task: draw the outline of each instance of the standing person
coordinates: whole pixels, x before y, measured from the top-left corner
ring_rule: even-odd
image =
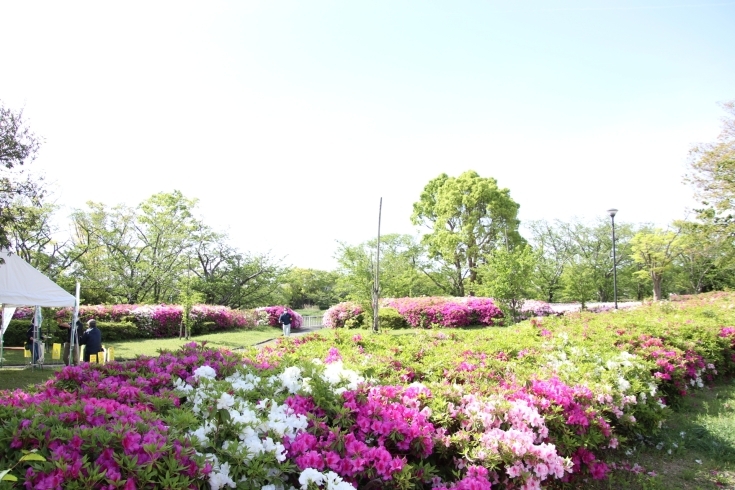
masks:
[[[40,357],[40,353],[42,338],[42,330],[39,325],[38,329],[36,333],[34,322],[32,320],[31,324],[27,330],[27,343],[30,344],[30,349],[32,352],[32,364],[36,364]]]
[[[72,365],[77,365],[79,362],[79,330],[84,327],[80,319],[76,323],[76,328],[72,328],[70,324],[58,322],[58,325],[61,330],[66,330],[67,341],[63,345],[63,360],[65,365],[70,365],[70,353],[72,340],[72,336],[74,336],[74,349]]]
[[[102,350],[102,335],[96,324],[96,320],[92,319],[87,322],[88,328],[83,334],[79,343],[81,345],[85,345],[85,350],[83,358],[83,362],[89,362],[91,355],[99,354]]]
[[[292,316],[289,312],[288,308],[284,307],[283,313],[279,316],[279,322],[282,326],[283,330],[283,336],[290,336],[290,331]]]

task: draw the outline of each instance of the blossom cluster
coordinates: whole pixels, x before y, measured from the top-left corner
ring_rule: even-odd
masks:
[[[449,328],[473,325],[495,325],[501,323],[503,315],[501,311],[490,298],[469,297],[465,298],[441,297],[422,297],[418,298],[388,298],[383,300],[383,305],[394,308],[400,313],[410,326],[417,328],[423,328],[442,327]]]
[[[196,368],[205,363],[222,376],[234,370],[235,358],[216,351],[189,345],[176,354],[165,353],[157,358],[142,357],[124,364],[69,366],[60,371],[56,377],[30,394],[18,390],[0,394],[0,414],[6,422],[0,429],[0,437],[11,442],[7,448],[0,448],[0,467],[12,469],[26,452],[35,451],[42,461],[33,461],[23,475],[26,488],[43,489],[66,488],[71,481],[83,488],[97,489],[118,488],[130,489],[151,485],[162,488],[196,488],[209,471],[188,438],[182,437],[175,420],[165,418],[165,414],[180,405],[180,399],[173,391],[173,378],[191,379]]]
[[[348,301],[339,303],[326,310],[323,317],[323,326],[329,328],[340,328],[344,327],[348,321],[356,318],[363,312],[363,308],[357,303]]]

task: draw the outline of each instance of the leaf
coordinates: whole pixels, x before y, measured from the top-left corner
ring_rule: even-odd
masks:
[[[10,470],[11,469],[6,469],[8,470],[4,470],[0,471],[0,480],[9,481],[18,481],[18,478],[11,474],[9,474]]]
[[[28,453],[21,457],[19,461],[40,461],[45,462],[46,458],[36,453]]]

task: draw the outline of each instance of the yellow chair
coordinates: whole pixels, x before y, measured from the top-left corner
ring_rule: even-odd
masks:
[[[54,343],[52,346],[52,359],[57,360],[61,358],[61,344],[59,343]]]
[[[97,354],[91,354],[89,357],[89,363],[98,363],[98,358]]]
[[[25,349],[24,352],[24,357],[26,358],[30,358],[32,357],[31,350]]]
[[[115,359],[114,351],[114,347],[108,347],[105,352],[106,362],[113,362]]]

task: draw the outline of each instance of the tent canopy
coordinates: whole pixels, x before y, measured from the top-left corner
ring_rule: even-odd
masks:
[[[0,303],[5,307],[30,306],[59,307],[73,307],[76,303],[75,297],[63,289],[16,254],[10,254],[5,250],[0,250],[0,256],[5,262],[0,265]]]

